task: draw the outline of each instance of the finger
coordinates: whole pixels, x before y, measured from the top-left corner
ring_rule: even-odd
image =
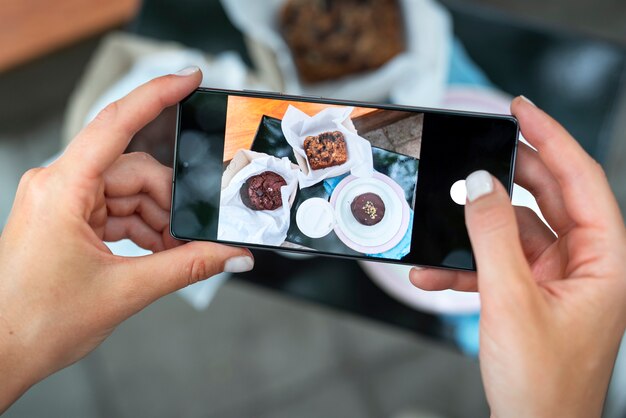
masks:
[[[511,292],[517,293],[526,292],[532,282],[529,266],[524,254],[521,244],[515,214],[509,199],[509,195],[501,184],[486,171],[480,170],[469,175],[466,180],[467,196],[468,200],[465,206],[466,223],[476,262],[478,275],[478,284],[481,294],[487,297],[500,297]]]
[[[514,208],[519,230],[519,234],[524,254],[528,263],[533,264],[546,249],[556,242],[557,238],[554,234],[537,215],[531,208],[516,206]]]
[[[436,291],[449,289],[459,291],[466,291],[473,292],[477,291],[477,280],[475,272],[467,272],[438,269],[424,268],[414,268],[410,271],[409,278],[413,285],[423,290],[430,291]],[[528,261],[531,263],[537,259],[552,243],[556,241],[556,237],[550,230],[531,209],[524,207],[515,207],[516,216],[520,231],[520,237],[524,253]]]
[[[559,124],[553,119],[524,98],[518,97],[512,102],[511,111],[518,118],[523,135],[538,151],[539,156],[556,179],[561,187],[564,200],[567,211],[572,220],[580,225],[607,227],[621,220],[620,212],[601,167],[587,154],[573,137]]]
[[[520,142],[518,146],[517,161],[515,173],[515,182],[530,192],[534,197],[545,218],[556,233],[560,236],[564,235],[575,225],[567,212],[559,183],[539,157],[538,153],[527,145]]]
[[[121,217],[126,217],[135,214],[137,215],[154,230],[160,233],[168,228],[169,222],[169,212],[161,207],[147,194],[136,194],[136,195],[124,197],[106,197],[106,203],[108,216]]]
[[[165,251],[147,256],[126,259],[117,267],[121,270],[118,275],[119,279],[116,287],[118,296],[127,301],[135,301],[135,309],[139,310],[161,297],[199,281],[224,271],[233,273],[251,270],[254,264],[253,256],[248,249],[226,246],[220,244],[196,241],[188,243]]]
[[[458,291],[471,292],[477,291],[477,282],[476,273],[472,272],[467,272],[427,268],[412,268],[409,274],[410,282],[415,286],[423,290],[430,291],[437,291],[450,289]]]
[[[128,238],[140,247],[154,252],[163,251],[165,247],[163,240],[163,234],[154,230],[137,215],[122,217],[108,217],[107,222],[104,229],[103,240],[109,242],[113,242]]]
[[[473,292],[477,291],[477,281],[476,274],[472,272],[467,272],[425,268],[413,268],[410,272],[409,279],[413,285],[423,290],[430,291],[437,291],[449,289],[459,291],[466,291]],[[527,259],[531,263],[537,259],[556,239],[554,235],[531,209],[524,207],[515,207],[516,215],[520,229],[520,236],[522,243],[523,250]]]
[[[92,178],[98,177],[121,155],[136,132],[158,116],[164,108],[174,105],[192,92],[200,83],[202,75],[197,67],[191,67],[173,75],[164,76],[152,80],[140,86],[123,98],[107,106],[71,143],[59,161],[60,164],[75,172],[78,171],[82,175]]]
[[[116,197],[131,196],[143,193],[147,194],[163,209],[169,211],[171,204],[172,169],[164,166],[151,156],[145,153],[131,153],[120,156],[104,174],[105,188],[105,193],[107,197]]]

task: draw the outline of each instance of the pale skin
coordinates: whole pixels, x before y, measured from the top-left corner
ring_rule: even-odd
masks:
[[[80,359],[99,345],[118,324],[161,297],[224,270],[241,272],[254,266],[249,250],[208,243],[180,243],[169,236],[171,171],[144,154],[121,155],[134,133],[168,107],[182,99],[198,86],[202,75],[196,70],[181,76],[172,75],[153,80],[102,112],[70,145],[62,157],[49,167],[31,170],[21,180],[11,214],[0,241],[0,413],[6,409],[30,386]],[[432,290],[450,288],[471,291],[481,288],[481,369],[492,414],[498,417],[599,416],[616,350],[626,323],[626,232],[616,204],[601,170],[559,125],[529,103],[517,98],[512,106],[525,135],[540,152],[522,148],[516,179],[534,193],[559,239],[526,210],[514,212],[502,186],[466,205],[468,227],[478,262],[478,274],[427,270],[411,271],[411,281],[419,287]],[[137,258],[113,256],[102,241],[113,241],[128,237],[155,254]]]
[[[410,279],[415,286],[427,290],[454,289],[464,291],[480,291],[481,309],[480,332],[480,366],[487,397],[493,417],[599,417],[621,338],[626,327],[626,232],[621,214],[602,169],[557,122],[522,97],[512,102],[511,111],[518,118],[524,136],[538,151],[520,144],[515,181],[534,194],[545,217],[555,234],[528,209],[512,207],[504,188],[492,178],[494,190],[467,202],[465,210],[467,226],[477,262],[477,273],[444,271],[432,269],[412,269]]]
[[[134,133],[158,115],[163,108],[175,104],[194,90],[201,82],[201,72],[195,71],[185,76],[172,75],[153,80],[107,108],[75,138],[61,157],[49,167],[31,170],[21,179],[9,219],[0,239],[0,387],[0,413],[32,385],[53,373],[77,361],[94,349],[123,321],[162,296],[227,269],[231,271],[249,270],[253,265],[252,254],[246,249],[201,242],[182,243],[174,240],[168,232],[172,172],[145,154],[121,155]],[[135,258],[114,256],[102,242],[129,238],[142,247],[156,252],[152,255]]]

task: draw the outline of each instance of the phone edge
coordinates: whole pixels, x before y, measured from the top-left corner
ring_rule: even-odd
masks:
[[[295,253],[297,254],[316,255],[333,258],[368,261],[391,264],[397,264],[425,268],[434,268],[453,271],[468,271],[473,272],[477,269],[455,268],[437,265],[417,264],[382,258],[334,254],[316,250],[312,251],[288,248],[279,248],[264,245],[205,239],[200,239],[177,236],[173,230],[175,185],[177,166],[178,144],[179,136],[181,105],[187,98],[199,91],[215,92],[247,97],[254,97],[286,100],[307,101],[324,104],[336,104],[361,107],[368,107],[391,110],[426,112],[499,119],[508,120],[515,124],[515,143],[512,154],[509,175],[510,181],[507,187],[509,198],[512,199],[514,184],[515,165],[519,141],[520,128],[518,120],[512,115],[496,114],[481,112],[439,109],[433,108],[369,102],[330,99],[319,96],[297,96],[280,93],[251,90],[236,90],[216,88],[199,87],[176,104],[176,127],[173,163],[171,203],[169,232],[172,237],[178,240],[190,242],[195,241],[210,242],[220,244],[266,251]],[[477,265],[472,251],[472,256],[474,267]]]

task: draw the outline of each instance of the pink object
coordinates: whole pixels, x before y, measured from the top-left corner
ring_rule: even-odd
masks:
[[[409,272],[412,266],[359,260],[360,264],[371,279],[384,291],[399,301],[415,309],[434,313],[453,314],[467,314],[479,312],[480,302],[478,293],[466,292],[459,292],[451,290],[435,291],[425,291],[417,288],[409,282]]]
[[[456,110],[480,112],[510,115],[510,105],[512,97],[498,90],[477,86],[456,86],[448,89],[445,94],[440,104],[440,108]]]
[[[403,238],[409,226],[410,214],[410,209],[406,200],[403,189],[393,180],[389,177],[376,171],[373,176],[391,187],[391,188],[400,199],[402,206],[402,219],[400,227],[396,233],[391,239],[382,245],[374,246],[363,246],[353,241],[347,237],[338,225],[335,226],[334,230],[339,239],[345,244],[356,251],[367,254],[375,254],[384,252],[389,250],[396,246]],[[331,205],[336,209],[337,197],[343,188],[353,181],[359,178],[350,174],[338,184],[332,194],[330,200]]]

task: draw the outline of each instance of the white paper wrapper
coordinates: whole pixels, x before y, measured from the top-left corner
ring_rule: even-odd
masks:
[[[190,49],[182,49],[180,50],[168,50],[149,54],[137,58],[129,72],[124,74],[101,95],[92,105],[84,120],[85,125],[91,121],[106,105],[123,97],[140,85],[158,76],[174,73],[180,69],[192,65],[198,66],[202,70],[203,76],[201,87],[216,87],[232,89],[252,88],[252,83],[247,79],[248,75],[246,67],[238,54],[231,52],[222,53],[210,61],[198,51]]]
[[[373,161],[371,143],[358,135],[355,130],[350,117],[354,107],[333,107],[324,109],[314,116],[309,116],[290,104],[283,117],[281,127],[286,140],[292,147],[301,170],[298,175],[300,188],[305,188],[314,185],[327,178],[335,177],[349,172],[358,177],[371,177],[373,173]],[[344,135],[347,147],[347,161],[343,164],[322,169],[316,170],[311,169],[303,147],[306,137],[320,134],[328,131],[340,131]]]
[[[274,89],[288,93],[368,101],[379,101],[391,98],[395,102],[409,105],[434,106],[444,94],[452,36],[450,16],[444,8],[433,0],[400,0],[406,35],[406,50],[378,69],[322,83],[308,84],[301,83],[290,49],[278,30],[278,13],[286,0],[222,0],[222,5],[233,24],[244,33],[249,41],[250,54],[260,72],[261,78]]]
[[[297,170],[286,157],[281,159],[270,156],[255,159],[235,174],[227,187],[221,191],[218,231],[218,240],[269,245],[280,245],[285,241],[290,223],[290,196],[296,191],[298,184]],[[278,173],[286,180],[287,184],[281,188],[281,196],[284,203],[282,207],[272,211],[257,211],[247,208],[243,203],[240,196],[240,189],[245,180],[252,176],[268,170]]]

